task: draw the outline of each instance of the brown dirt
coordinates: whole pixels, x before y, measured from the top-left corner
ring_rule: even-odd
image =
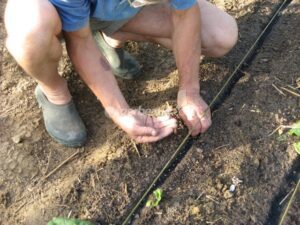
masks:
[[[68,80],[80,113],[88,129],[89,139],[87,145],[79,150],[80,154],[52,176],[43,182],[42,178],[76,150],[64,147],[54,142],[45,132],[40,112],[33,96],[35,84],[16,64],[4,47],[3,13],[0,13],[0,48],[1,52],[0,89],[0,213],[0,224],[44,224],[55,216],[67,216],[98,220],[102,224],[118,223],[128,212],[131,207],[175,149],[186,134],[186,129],[180,129],[178,133],[158,143],[150,145],[137,145],[138,153],[130,140],[104,115],[103,108],[75,73],[65,53],[60,66],[60,71]],[[287,93],[283,96],[273,88],[272,83],[278,86],[295,85],[295,81],[299,76],[299,60],[300,50],[298,22],[300,18],[299,1],[295,1],[285,12],[244,77],[236,86],[231,95],[215,114],[213,127],[198,139],[188,154],[162,186],[167,194],[160,207],[155,209],[144,209],[136,217],[135,224],[212,224],[265,224],[273,198],[280,191],[288,191],[288,184],[282,184],[283,179],[291,167],[297,156],[291,145],[293,140],[275,134],[270,137],[266,136],[281,124],[289,124],[299,118],[300,99]],[[168,102],[173,105],[176,99],[177,73],[171,52],[165,50],[156,45],[129,43],[127,47],[143,64],[144,78],[136,81],[118,81],[131,106],[155,109],[164,109]],[[256,0],[230,1],[214,1],[221,7],[226,9],[238,19],[240,30],[240,39],[238,45],[229,55],[221,59],[205,59],[201,68],[202,82],[202,93],[208,101],[213,97],[267,22],[272,11],[280,1],[275,0],[261,1]],[[290,214],[288,224],[299,224],[299,196]],[[243,181],[231,197],[227,190],[234,175]],[[0,8],[3,12],[5,1],[0,1]]]
[[[300,33],[298,25],[300,6],[294,3],[284,12],[283,16],[274,29],[250,68],[245,72],[245,76],[235,87],[231,95],[222,106],[214,115],[214,125],[209,132],[199,138],[183,161],[162,187],[168,195],[159,209],[152,210],[144,209],[140,217],[135,224],[211,224],[256,224],[266,224],[270,207],[275,193],[278,193],[286,174],[291,168],[292,163],[296,160],[297,155],[290,145],[292,140],[281,138],[277,133],[269,138],[268,134],[281,124],[288,124],[299,119],[299,98],[288,94],[284,96],[272,87],[272,83],[278,86],[284,86],[288,84],[296,85],[295,80],[299,75],[299,39],[295,37]],[[299,197],[294,203],[295,207],[291,219],[285,224],[300,224]],[[228,190],[234,176],[243,181],[232,195]]]

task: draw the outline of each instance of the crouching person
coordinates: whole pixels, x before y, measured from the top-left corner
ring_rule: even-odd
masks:
[[[67,146],[75,147],[83,145],[87,139],[86,129],[77,111],[68,88],[67,81],[58,74],[58,63],[62,53],[60,38],[62,34],[66,42],[67,50],[73,64],[79,75],[100,101],[114,122],[132,138],[139,142],[155,142],[171,134],[177,125],[176,120],[168,116],[158,117],[152,117],[135,110],[131,110],[120,90],[114,76],[120,77],[124,79],[134,79],[142,76],[139,64],[130,54],[122,49],[123,43],[129,40],[154,42],[173,50],[179,74],[178,107],[181,117],[190,130],[192,135],[197,135],[207,130],[211,124],[211,116],[207,105],[200,96],[199,65],[201,54],[220,58],[236,44],[238,33],[236,22],[231,16],[204,0],[107,0],[8,0],[5,15],[5,23],[8,36],[6,44],[9,51],[21,67],[38,82],[35,92],[38,103],[42,107],[45,126],[48,133],[57,141]]]

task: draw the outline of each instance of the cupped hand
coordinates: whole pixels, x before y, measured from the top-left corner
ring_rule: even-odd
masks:
[[[182,119],[190,131],[192,136],[195,136],[206,131],[211,125],[211,113],[209,107],[201,97],[199,93],[199,91],[187,90],[181,90],[178,92],[177,105],[178,103],[179,114]]]
[[[110,113],[112,118],[116,124],[120,126],[130,137],[139,143],[146,143],[155,142],[160,140],[166,137],[172,133],[177,127],[177,121],[169,116],[154,117],[144,114],[137,110],[133,110],[125,110],[120,113]]]

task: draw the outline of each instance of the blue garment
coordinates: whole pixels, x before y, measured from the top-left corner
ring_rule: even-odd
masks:
[[[56,8],[61,18],[64,31],[75,31],[80,29],[87,25],[90,17],[96,18],[100,20],[107,21],[112,21],[125,20],[130,18],[136,15],[141,8],[135,8],[131,6],[127,0],[49,0]],[[179,10],[185,10],[193,6],[198,0],[170,0],[170,3],[173,8]]]

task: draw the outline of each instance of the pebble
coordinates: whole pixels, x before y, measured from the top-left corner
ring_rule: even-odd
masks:
[[[269,59],[265,58],[264,58],[260,60],[262,61],[260,62],[269,62]]]
[[[196,148],[196,152],[200,154],[203,154],[203,150],[200,148]]]
[[[17,135],[13,137],[12,136],[12,141],[16,144],[18,144],[22,142],[23,140],[22,136],[21,135]]]
[[[229,189],[230,192],[234,192],[236,190],[236,186],[233,184],[232,184]]]
[[[259,159],[257,158],[256,157],[253,161],[254,165],[257,167],[259,167],[260,163]]]

